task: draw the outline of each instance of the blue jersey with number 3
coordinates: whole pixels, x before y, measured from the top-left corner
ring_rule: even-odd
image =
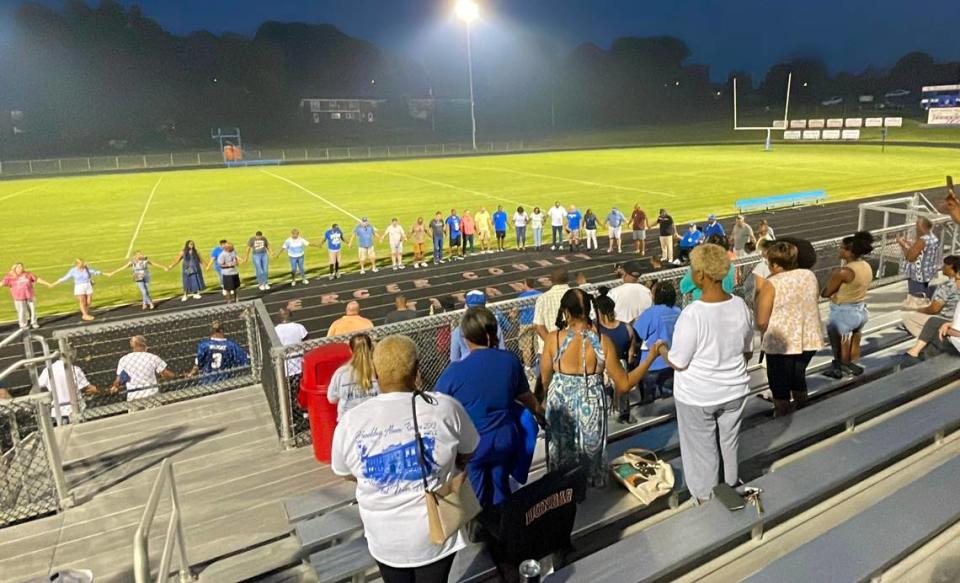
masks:
[[[248,354],[234,341],[224,338],[209,338],[201,341],[197,347],[196,364],[202,373],[204,382],[212,382],[222,380],[229,377],[224,371],[238,367],[246,366],[249,362]]]

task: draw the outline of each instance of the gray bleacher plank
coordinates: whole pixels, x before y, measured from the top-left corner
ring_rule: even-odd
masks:
[[[857,433],[853,433],[826,448],[814,452],[752,482],[764,490],[763,499],[765,514],[761,523],[753,506],[732,515],[716,500],[678,514],[565,567],[552,576],[557,582],[589,580],[616,581],[650,581],[664,578],[696,561],[706,559],[717,550],[748,536],[754,526],[776,524],[861,478],[867,474],[893,462],[900,456],[928,441],[939,432],[955,429],[960,423],[960,389],[954,389]]]
[[[316,571],[321,583],[339,581],[370,570],[375,567],[376,563],[369,553],[366,538],[360,538],[338,545],[311,555],[309,561]]]
[[[295,528],[297,536],[303,549],[308,552],[312,551],[324,544],[335,541],[344,539],[357,532],[362,531],[363,527],[357,505],[349,505],[297,523]]]
[[[287,516],[290,522],[297,522],[316,515],[331,511],[354,502],[356,487],[354,483],[343,480],[331,484],[327,484],[323,488],[302,496],[290,499],[284,505]]]
[[[751,583],[804,583],[810,581],[828,581],[839,583],[867,581],[960,519],[960,498],[956,495],[960,477],[960,458],[954,458],[846,521],[771,563],[745,581]]]

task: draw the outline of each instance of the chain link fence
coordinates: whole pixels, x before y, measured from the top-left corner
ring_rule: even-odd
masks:
[[[264,148],[244,149],[244,161],[230,162],[230,166],[335,161],[397,159],[417,157],[433,157],[515,152],[525,151],[527,145],[522,141],[503,142],[479,142],[475,151],[470,143],[453,143],[409,145],[330,147]],[[131,154],[70,158],[0,161],[0,178],[68,174],[221,166],[226,164],[222,153],[215,150],[150,154]]]
[[[45,394],[0,401],[0,528],[57,511],[62,505],[67,505],[66,486],[53,435],[52,423],[50,417],[50,396]]]
[[[154,407],[259,383],[261,347],[256,313],[252,303],[242,303],[180,312],[56,331],[54,335],[66,366],[77,366],[82,374],[66,375],[67,385],[76,384],[75,378],[85,378],[87,387],[68,387],[81,406],[76,414],[82,421]]]
[[[376,341],[392,334],[408,335],[419,346],[421,386],[432,387],[450,362],[450,342],[452,331],[460,322],[465,309],[460,309],[414,320],[376,327],[366,332]],[[533,365],[536,351],[536,333],[532,324],[536,296],[488,304],[488,308],[496,315],[507,349],[516,352],[532,377],[536,372],[528,369]],[[875,277],[873,288],[903,279],[902,253],[894,238],[912,227],[901,225],[873,231],[876,238],[875,249],[866,259],[874,269]],[[285,443],[298,447],[311,444],[311,437],[306,412],[297,403],[300,375],[286,376],[278,377],[278,399],[285,400],[290,413],[289,433],[277,426]],[[814,269],[821,287],[825,285],[831,273],[840,266],[838,252],[842,241],[842,237],[812,243],[817,255],[817,263]],[[733,261],[736,275],[734,294],[742,296],[752,308],[754,291],[752,272],[762,259],[755,254]],[[276,365],[281,371],[285,361],[300,359],[312,350],[330,344],[348,342],[350,335],[314,339],[275,350]],[[944,248],[944,254],[957,251],[960,246],[956,226],[945,217],[933,218],[935,232]],[[656,281],[671,282],[679,291],[681,281],[688,270],[686,266],[643,275],[639,281],[651,287]],[[613,288],[621,284],[620,279],[582,286],[593,294],[602,286]],[[681,307],[691,301],[690,294],[678,295]]]

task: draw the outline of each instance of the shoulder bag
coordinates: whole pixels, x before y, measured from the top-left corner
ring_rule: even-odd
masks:
[[[672,466],[660,459],[654,452],[644,449],[629,449],[624,454],[611,462],[611,469],[616,480],[622,484],[637,498],[645,505],[650,505],[654,500],[671,492],[675,483],[675,478]]]

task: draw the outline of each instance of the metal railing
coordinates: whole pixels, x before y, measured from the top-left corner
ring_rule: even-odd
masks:
[[[414,320],[376,327],[368,331],[375,341],[393,334],[409,335],[419,347],[420,373],[423,387],[432,387],[450,361],[449,352],[451,330],[458,325],[464,311],[461,309]],[[536,349],[536,335],[529,323],[536,301],[535,297],[487,304],[497,317],[507,349],[516,352],[525,366],[532,366]],[[301,447],[311,443],[307,413],[296,404],[300,377],[278,374],[277,398],[282,417],[277,428],[285,446]],[[894,237],[913,226],[902,224],[872,231],[877,241],[874,251],[866,258],[872,265],[877,276],[871,286],[876,287],[904,279],[901,251]],[[329,344],[346,342],[350,335],[311,339],[299,344],[276,348],[272,352],[276,370],[282,373],[286,360],[300,358],[312,350]],[[822,287],[838,265],[837,252],[843,238],[839,237],[812,243],[819,259],[814,270]],[[738,277],[734,292],[753,305],[752,270],[762,261],[758,254],[734,260]],[[957,227],[946,216],[931,216],[935,232],[946,250],[956,250],[960,244]],[[643,275],[640,283],[651,284],[655,281],[669,281],[679,288],[688,267],[679,267]],[[592,293],[602,286],[613,288],[621,284],[620,279],[582,286]],[[687,304],[689,295],[680,297],[681,305]],[[528,375],[533,376],[537,372],[528,370]]]
[[[469,143],[449,143],[410,145],[280,148],[261,148],[244,150],[245,161],[251,163],[292,163],[361,160],[394,159],[417,157],[436,157],[523,151],[527,147],[523,141],[479,142],[475,151]],[[163,169],[220,166],[225,165],[223,154],[216,150],[151,154],[125,154],[109,156],[0,161],[0,178],[13,177]]]
[[[134,574],[136,583],[148,583],[152,581],[163,583],[169,580],[170,570],[174,547],[177,551],[179,566],[178,570],[179,580],[184,583],[193,580],[186,548],[186,542],[179,501],[172,464],[169,458],[164,458],[148,499],[133,539],[133,552]],[[151,575],[149,543],[149,536],[161,497],[166,490],[169,494],[170,502],[170,515],[165,533],[157,574],[155,580]],[[164,485],[170,486],[165,490]]]

